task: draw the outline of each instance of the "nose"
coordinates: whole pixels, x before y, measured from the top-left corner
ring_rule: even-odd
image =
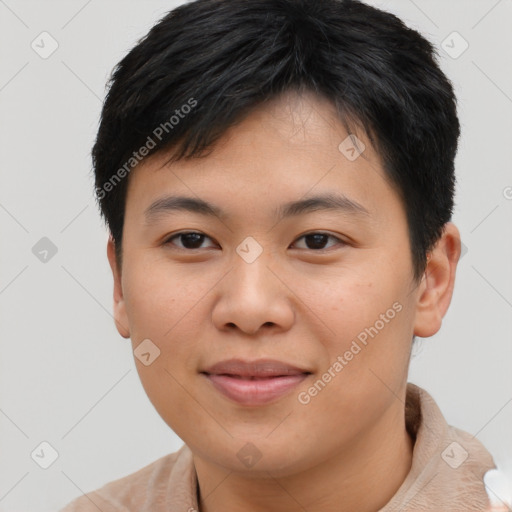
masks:
[[[259,257],[250,263],[237,255],[233,260],[233,265],[231,270],[221,282],[218,289],[218,296],[212,312],[212,320],[217,329],[226,331],[238,329],[244,333],[253,335],[264,329],[272,329],[280,331],[289,329],[293,324],[295,316],[292,298],[293,294],[285,284],[286,280],[267,253],[263,251]]]

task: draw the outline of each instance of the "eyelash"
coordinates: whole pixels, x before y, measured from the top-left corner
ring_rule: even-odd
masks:
[[[174,239],[184,235],[194,234],[203,236],[211,240],[211,238],[201,232],[195,231],[186,231],[177,233],[166,239],[163,243],[164,246],[175,245],[170,243]],[[338,241],[341,246],[349,245],[339,238],[331,234],[318,231],[313,231],[302,235],[295,240],[299,240],[308,236],[317,235],[322,235],[333,239]],[[176,249],[188,252],[197,251],[201,249],[199,248],[191,249],[175,246]],[[315,252],[322,252],[331,250],[331,248],[317,249],[306,249],[304,250],[309,250]]]

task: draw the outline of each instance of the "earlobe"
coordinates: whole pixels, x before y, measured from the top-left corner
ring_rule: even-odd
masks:
[[[121,272],[118,267],[115,255],[115,244],[110,234],[107,244],[107,255],[113,276],[113,310],[116,327],[120,335],[124,338],[129,338],[130,335],[128,318],[126,312],[126,307],[123,294],[121,278]]]
[[[444,317],[448,309],[453,293],[457,265],[461,251],[461,245],[460,234],[456,226],[449,221],[444,227],[443,233],[427,259],[427,265],[425,273],[418,288],[414,329],[414,335],[421,337],[430,337],[439,331]]]

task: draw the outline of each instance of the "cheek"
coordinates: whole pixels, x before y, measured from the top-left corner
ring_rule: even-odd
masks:
[[[159,261],[146,263],[142,260],[139,264],[130,266],[126,276],[124,288],[127,313],[129,317],[134,341],[139,341],[139,337],[148,337],[163,338],[167,336],[174,326],[179,324],[181,318],[186,318],[187,314],[200,299],[202,286],[197,276],[192,280],[185,278],[179,267],[167,265]]]
[[[385,390],[386,383],[394,390],[401,385],[408,366],[410,345],[412,334],[411,298],[401,288],[397,280],[379,280],[368,275],[365,280],[362,276],[355,276],[333,288],[323,299],[330,306],[323,308],[325,321],[334,333],[323,342],[330,358],[326,370],[330,370],[337,375],[336,382],[332,387],[340,386],[361,397],[375,391],[374,384],[382,380],[379,386]]]
[[[133,350],[144,340],[149,339],[158,347],[160,354],[153,364],[155,371],[148,372],[136,361],[142,381],[148,383],[158,375],[166,381],[171,376],[164,371],[167,370],[182,381],[192,371],[196,371],[198,347],[201,336],[203,320],[208,319],[207,302],[203,300],[206,293],[212,286],[209,279],[200,278],[197,274],[185,273],[178,268],[156,261],[144,265],[132,266],[126,276],[125,298],[127,311],[130,323]],[[158,393],[158,388],[152,391]]]
[[[360,431],[377,423],[386,410],[395,405],[406,381],[408,362],[408,348],[403,342],[403,328],[398,324],[401,320],[395,318],[377,334],[370,330],[368,332],[363,329],[359,332],[367,335],[365,345],[356,337],[349,336],[340,340],[329,347],[330,362],[316,378],[310,383],[310,387],[303,389],[302,403],[309,399],[309,404],[302,406],[311,412],[311,423],[318,423],[314,418],[330,417],[330,421],[325,423],[319,431],[325,437],[339,437],[341,432],[348,439],[356,437]]]
[[[198,315],[206,313],[200,310],[201,304],[200,299],[204,294],[203,286],[194,286],[199,282],[197,278],[189,282],[181,280],[178,272],[169,272],[162,266],[154,263],[149,271],[148,265],[137,267],[132,265],[126,275],[125,298],[128,316],[130,321],[132,345],[137,371],[144,389],[149,399],[162,418],[179,434],[187,435],[180,426],[180,418],[186,410],[188,416],[197,417],[197,421],[203,419],[199,411],[193,408],[198,406],[189,396],[193,392],[188,383],[193,372],[197,371],[194,355],[198,349],[197,345]],[[136,357],[137,348],[142,341],[148,339],[156,346],[157,356],[148,366]]]

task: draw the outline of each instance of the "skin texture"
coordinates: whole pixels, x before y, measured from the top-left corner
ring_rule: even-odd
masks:
[[[114,279],[114,314],[119,334],[132,340],[133,349],[148,337],[162,351],[149,367],[134,359],[145,391],[162,418],[191,448],[200,485],[200,511],[299,511],[374,511],[385,505],[399,488],[410,468],[413,444],[405,429],[404,403],[412,336],[429,337],[438,331],[451,299],[460,251],[460,232],[449,222],[431,255],[426,272],[420,282],[414,281],[406,217],[401,200],[383,173],[380,160],[364,135],[356,134],[366,147],[362,155],[350,162],[337,147],[348,135],[328,101],[308,93],[288,93],[257,108],[221,138],[208,156],[166,165],[170,153],[152,155],[130,173],[123,236],[123,268],[116,267],[113,240],[108,241],[107,252]],[[242,406],[220,394],[200,372],[216,362],[234,357],[251,360],[269,357],[312,371],[304,382],[274,402],[261,406]],[[334,190],[363,205],[370,214],[357,216],[350,212],[315,211],[276,222],[272,212],[283,203]],[[172,194],[204,199],[222,208],[227,216],[210,218],[189,212],[165,213],[149,226],[144,223],[144,210],[156,199]],[[377,322],[396,302],[402,307],[356,355],[306,405],[298,400],[350,347],[357,335]],[[250,265],[235,250],[250,235],[264,250]],[[236,453],[247,443],[252,443],[261,457],[251,468],[242,464]],[[208,235],[194,246],[179,236],[164,244],[175,233],[192,230]],[[304,235],[319,231],[336,237],[308,242]]]

